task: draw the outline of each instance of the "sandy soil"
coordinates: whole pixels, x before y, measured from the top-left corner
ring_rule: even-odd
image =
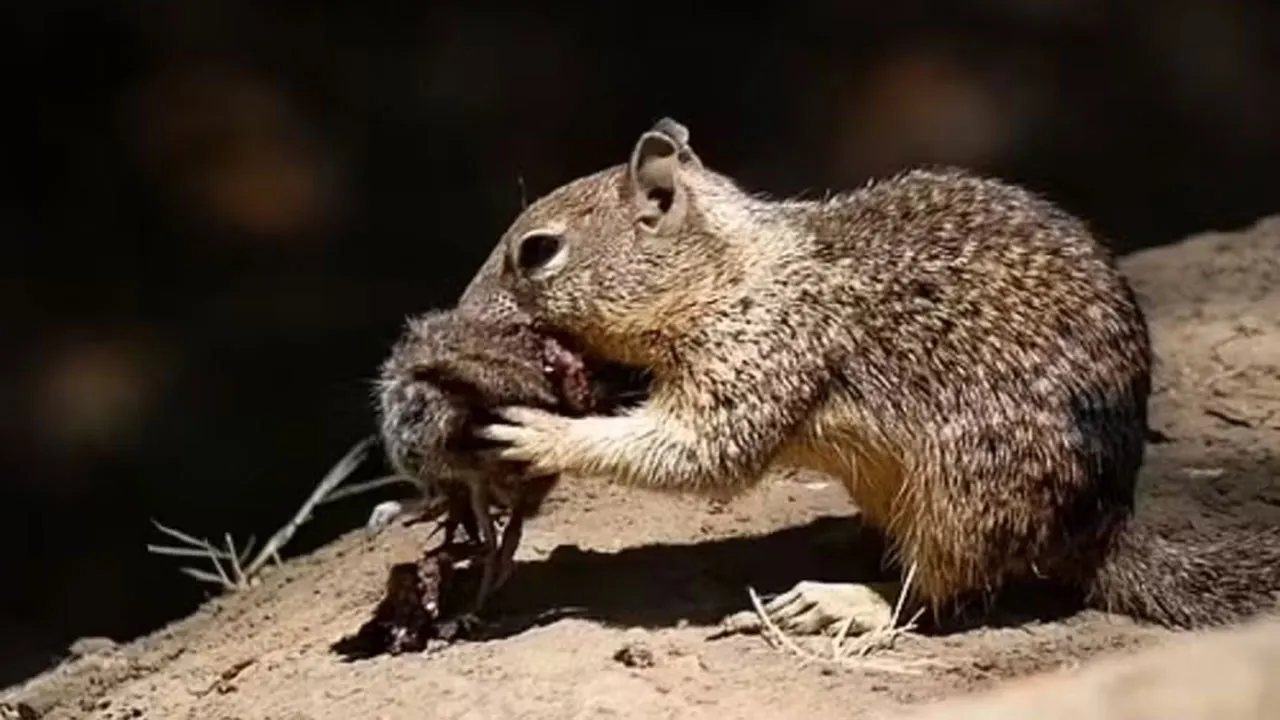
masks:
[[[1123,654],[1086,664],[1082,670],[1040,674],[1030,679],[1006,683],[993,691],[935,703],[917,711],[905,711],[899,720],[1179,720],[1267,720],[1275,717],[1280,698],[1280,622],[1265,618],[1240,627],[1190,635],[1132,654]]]
[[[784,590],[800,579],[858,578],[874,571],[875,551],[857,538],[856,513],[838,488],[811,477],[779,478],[749,497],[725,506],[618,489],[596,482],[572,482],[573,496],[562,486],[527,533],[519,569],[501,599],[506,623],[500,639],[456,645],[431,654],[344,661],[330,646],[359,627],[378,599],[388,565],[416,558],[428,529],[422,525],[393,529],[373,543],[355,532],[272,573],[257,588],[211,601],[195,615],[127,646],[82,642],[64,664],[1,695],[46,717],[253,719],[677,717],[681,718],[886,717],[920,703],[988,688],[1006,680],[1171,641],[1173,634],[1089,611],[1060,622],[978,630],[944,637],[903,639],[889,658],[933,660],[940,664],[914,675],[803,664],[755,636],[707,640],[720,616],[747,607],[747,585],[764,593]],[[1280,523],[1280,218],[1236,234],[1209,234],[1124,259],[1148,310],[1160,360],[1153,423],[1169,440],[1152,446],[1142,483],[1142,512],[1172,524],[1201,526],[1250,520]],[[614,658],[626,645],[649,650],[653,664],[632,667]]]

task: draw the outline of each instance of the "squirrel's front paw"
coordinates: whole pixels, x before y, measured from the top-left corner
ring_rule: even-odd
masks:
[[[496,457],[505,461],[527,463],[531,471],[540,474],[560,473],[564,468],[558,467],[556,450],[568,431],[571,419],[546,411],[525,407],[506,407],[495,411],[498,416],[508,422],[503,424],[491,424],[477,429],[476,436],[504,445],[495,451]]]

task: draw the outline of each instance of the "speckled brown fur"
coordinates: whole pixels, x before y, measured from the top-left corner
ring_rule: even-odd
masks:
[[[967,596],[986,597],[1015,582],[1046,580],[1077,592],[1089,603],[1169,625],[1194,626],[1233,620],[1269,605],[1280,582],[1280,540],[1273,531],[1211,543],[1165,538],[1132,520],[1136,474],[1143,461],[1152,358],[1145,317],[1107,250],[1082,222],[1024,189],[955,169],[914,170],[823,201],[775,201],[751,195],[700,162],[680,125],[666,119],[642,136],[629,162],[571,182],[526,208],[507,232],[471,290],[547,330],[567,334],[596,357],[650,367],[656,380],[651,401],[629,414],[573,420],[539,416],[518,448],[540,468],[679,492],[734,494],[753,487],[769,468],[793,465],[839,477],[868,520],[886,532],[899,559],[917,566],[915,598],[939,612]]]

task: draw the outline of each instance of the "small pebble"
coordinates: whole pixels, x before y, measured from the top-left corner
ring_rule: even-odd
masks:
[[[117,643],[110,638],[97,636],[82,637],[72,642],[68,649],[69,654],[74,658],[78,658],[90,655],[107,653],[116,649]]]
[[[626,643],[614,654],[613,659],[627,667],[634,668],[649,668],[654,666],[655,660],[653,651],[643,642],[636,641]]]

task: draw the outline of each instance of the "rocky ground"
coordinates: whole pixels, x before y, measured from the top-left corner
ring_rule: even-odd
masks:
[[[1058,700],[1025,699],[1027,692],[1047,692],[1081,701],[1076,717],[1103,702],[1128,704],[1108,717],[1175,717],[1158,711],[1161,698],[1202,696],[1197,688],[1230,688],[1222,680],[1243,677],[1235,665],[1251,662],[1280,676],[1275,657],[1266,660],[1260,627],[1183,647],[1174,634],[1091,612],[1058,622],[976,630],[944,637],[906,637],[876,661],[889,666],[808,664],[754,636],[707,639],[722,615],[748,607],[747,586],[764,593],[784,590],[799,580],[851,577],[875,564],[876,557],[858,550],[856,514],[838,488],[811,477],[780,478],[732,505],[718,505],[575,481],[560,489],[526,534],[521,565],[503,597],[504,631],[499,639],[456,645],[435,653],[348,661],[331,650],[332,644],[357,630],[379,598],[388,565],[416,558],[429,529],[423,525],[392,529],[374,542],[355,532],[266,576],[256,588],[211,601],[196,614],[126,646],[82,641],[61,666],[1,694],[14,717],[293,720],[365,718],[563,718],[616,716],[658,718],[894,717],[909,706],[980,690],[1039,672],[1070,668],[1090,659],[1176,641],[1183,658],[1201,658],[1200,670],[1176,676],[1163,651],[1145,660],[1119,659],[1076,681],[1021,681],[1003,717],[1025,717],[1016,707],[1059,707]],[[1248,522],[1280,523],[1280,224],[1277,218],[1238,233],[1211,233],[1127,257],[1123,263],[1148,309],[1159,360],[1153,423],[1168,439],[1152,446],[1142,480],[1140,512],[1173,525],[1211,526]],[[1114,677],[1148,677],[1143,692],[1116,694]],[[1152,661],[1169,673],[1163,685],[1144,669]],[[1222,707],[1205,717],[1253,718]],[[1246,691],[1264,686],[1259,676],[1245,676]],[[814,641],[809,648],[829,652],[829,643]]]

